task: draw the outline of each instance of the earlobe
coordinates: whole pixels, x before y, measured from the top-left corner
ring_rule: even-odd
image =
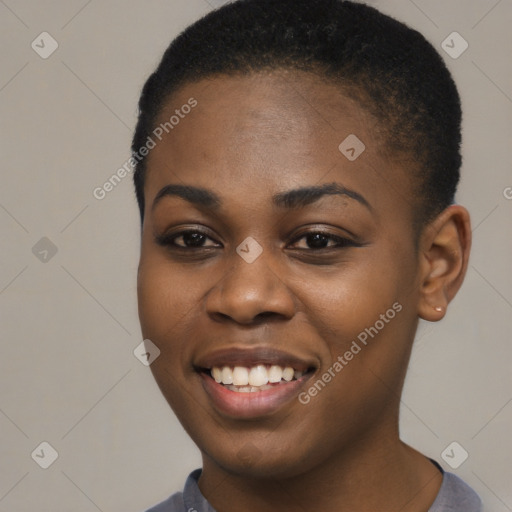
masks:
[[[449,303],[456,294],[463,282],[467,268],[471,243],[471,233],[469,213],[463,206],[454,205],[447,208],[426,227],[421,237],[419,251],[421,279],[420,286],[420,299],[418,305],[418,314],[420,318],[430,321],[439,321],[444,317]]]

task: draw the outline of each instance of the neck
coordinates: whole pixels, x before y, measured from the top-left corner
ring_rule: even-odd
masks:
[[[201,491],[215,509],[224,512],[233,512],[241,510],[248,512],[258,512],[272,508],[285,512],[308,510],[366,512],[370,510],[412,512],[427,512],[438,493],[442,480],[442,474],[430,461],[418,452],[400,441],[397,433],[387,437],[369,435],[353,443],[351,447],[335,453],[328,459],[302,473],[287,478],[257,478],[227,471],[203,453],[203,470],[199,483]]]

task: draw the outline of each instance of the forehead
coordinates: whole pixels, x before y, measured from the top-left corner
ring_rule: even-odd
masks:
[[[300,139],[306,138],[308,143],[303,148],[302,154],[314,146],[327,148],[333,140],[337,140],[349,129],[362,135],[370,143],[370,138],[375,139],[379,131],[370,135],[362,132],[370,131],[377,123],[361,105],[342,93],[339,86],[312,73],[278,69],[233,76],[220,75],[185,85],[174,94],[162,109],[156,124],[164,122],[192,96],[197,100],[198,106],[185,124],[189,125],[190,130],[176,127],[172,132],[177,146],[184,141],[185,129],[188,137],[193,131],[194,140],[205,147],[214,146],[218,151],[227,149],[224,142],[236,143],[253,150],[259,145],[264,145],[276,155],[281,147],[283,154]],[[296,148],[288,154],[291,159],[298,152]],[[275,142],[285,143],[278,147]]]
[[[161,126],[173,116],[180,114],[179,123],[162,136],[148,157],[146,191],[149,200],[156,195],[159,189],[171,182],[193,184],[215,189],[227,194],[246,193],[257,199],[276,190],[336,181],[350,188],[363,189],[366,195],[386,197],[384,186],[391,195],[411,195],[403,189],[405,175],[402,169],[386,156],[386,148],[380,125],[360,103],[352,99],[334,83],[311,73],[280,70],[233,76],[217,76],[185,85],[170,98],[160,113],[155,126]],[[178,111],[192,99],[198,103],[187,115]]]

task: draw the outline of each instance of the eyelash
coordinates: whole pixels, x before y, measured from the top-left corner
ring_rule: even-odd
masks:
[[[218,248],[217,246],[207,246],[189,247],[176,244],[176,240],[190,234],[198,234],[217,243],[204,231],[197,229],[190,229],[171,234],[166,234],[156,237],[156,242],[162,246],[173,250],[186,252],[195,251],[201,251]],[[291,243],[295,244],[300,240],[309,236],[320,235],[330,241],[336,242],[335,246],[316,248],[307,248],[295,249],[302,251],[314,252],[327,251],[335,249],[341,249],[349,247],[357,247],[362,245],[350,239],[324,232],[320,230],[312,230],[296,236]]]
[[[325,239],[335,242],[337,244],[332,246],[319,248],[297,249],[302,250],[318,252],[323,250],[326,251],[336,249],[341,249],[349,247],[357,246],[358,244],[352,240],[344,237],[332,234],[319,230],[310,230],[312,231],[305,232],[295,237],[292,243],[296,243],[300,240],[307,238],[308,236],[319,235]]]
[[[173,249],[186,251],[201,250],[212,248],[212,246],[207,247],[201,246],[195,248],[193,247],[180,246],[175,243],[175,240],[188,234],[199,234],[211,240],[214,240],[206,233],[198,229],[188,229],[172,234],[165,234],[161,236],[157,236],[156,240],[159,245]]]

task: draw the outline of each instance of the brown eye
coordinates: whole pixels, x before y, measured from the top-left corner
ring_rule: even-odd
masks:
[[[330,238],[322,234],[316,233],[314,234],[310,234],[305,237],[306,242],[309,248],[316,249],[326,248],[329,244]]]
[[[209,237],[207,234],[197,230],[190,230],[186,231],[182,231],[177,233],[164,235],[156,238],[156,242],[160,245],[173,249],[195,249],[220,247],[220,245]]]
[[[200,247],[204,245],[207,239],[206,235],[200,233],[190,232],[174,238],[176,245],[188,247]],[[177,242],[180,240],[183,242],[181,243]]]
[[[293,244],[295,248],[300,249],[319,250],[340,248],[357,245],[356,243],[348,239],[334,235],[320,232],[310,232],[296,238]]]

